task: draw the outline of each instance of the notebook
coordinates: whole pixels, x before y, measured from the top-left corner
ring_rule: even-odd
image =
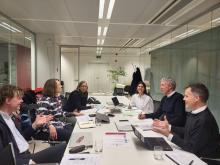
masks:
[[[84,116],[79,116],[75,117],[77,118],[77,121],[79,128],[84,129],[88,128],[92,128],[96,127],[95,122],[87,115],[82,115]]]
[[[133,130],[135,135],[139,138],[146,148],[150,150],[154,150],[154,146],[160,146],[162,147],[164,151],[171,151],[173,150],[169,144],[163,139],[165,138],[159,137],[145,137],[138,131],[134,125],[131,125],[131,126]]]

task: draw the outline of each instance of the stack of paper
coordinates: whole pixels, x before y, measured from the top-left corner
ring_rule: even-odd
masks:
[[[61,161],[60,165],[99,165],[100,163],[100,155],[96,154],[65,154]]]
[[[117,121],[119,122],[115,122],[116,128],[117,126],[118,131],[122,131],[127,132],[128,131],[132,131],[132,129],[131,125],[129,121],[121,121],[123,122]]]
[[[176,150],[171,152],[166,152],[166,154],[165,155],[171,160],[175,163],[181,165],[190,165],[188,164],[197,165],[206,165],[206,163],[199,159],[196,155],[185,151],[180,150]]]
[[[126,133],[118,132],[106,132],[103,139],[103,144],[104,148],[107,147],[109,148],[110,146],[110,148],[115,147],[128,146],[128,141]]]

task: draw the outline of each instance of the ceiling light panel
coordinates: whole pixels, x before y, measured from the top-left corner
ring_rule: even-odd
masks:
[[[107,19],[111,19],[111,17],[113,10],[115,2],[115,0],[110,0],[108,9],[107,14],[107,18],[106,16]]]
[[[105,0],[99,0],[99,19],[103,19],[104,12]]]

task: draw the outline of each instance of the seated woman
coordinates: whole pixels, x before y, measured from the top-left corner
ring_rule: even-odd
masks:
[[[44,140],[48,140],[48,136],[49,137],[53,140],[63,141],[67,141],[68,142],[72,132],[73,128],[71,125],[65,122],[65,114],[62,110],[62,104],[60,94],[62,90],[61,85],[59,80],[55,79],[51,79],[47,80],[44,86],[43,92],[43,96],[37,101],[38,108],[37,110],[37,114],[49,115],[53,115],[53,120],[50,121],[48,125],[47,123],[36,136],[35,138],[38,139]]]
[[[146,86],[144,82],[139,82],[137,86],[137,89],[136,94],[133,95],[131,99],[131,106],[137,107],[138,109],[142,110],[142,114],[144,114],[153,113],[154,109],[153,101],[146,93]]]
[[[63,110],[67,112],[74,112],[74,113],[76,116],[81,115],[83,114],[79,112],[82,110],[84,110],[92,108],[91,106],[86,106],[88,97],[88,86],[86,81],[81,81],[78,85],[76,90],[72,91],[68,99],[66,104],[64,105]]]

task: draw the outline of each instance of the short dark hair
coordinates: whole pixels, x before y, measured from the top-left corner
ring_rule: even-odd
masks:
[[[22,89],[13,85],[12,85],[6,84],[8,85],[3,85],[0,89],[0,106],[2,106],[5,102],[7,98],[11,99],[12,98],[16,95],[20,97],[23,97],[23,93]]]
[[[201,101],[204,103],[206,103],[209,97],[209,91],[208,89],[204,84],[200,83],[194,83],[189,85],[184,89],[191,88],[191,92],[195,95],[199,96]]]
[[[146,84],[142,81],[138,83],[137,86],[138,88],[138,85],[142,84],[144,87],[144,92],[142,93],[147,94],[146,88]],[[136,93],[138,93],[137,89],[136,88]]]
[[[56,84],[57,86],[56,81],[60,81],[57,79],[49,79],[49,81],[48,79],[44,85],[43,91],[43,95],[51,97],[54,97],[56,94]]]

